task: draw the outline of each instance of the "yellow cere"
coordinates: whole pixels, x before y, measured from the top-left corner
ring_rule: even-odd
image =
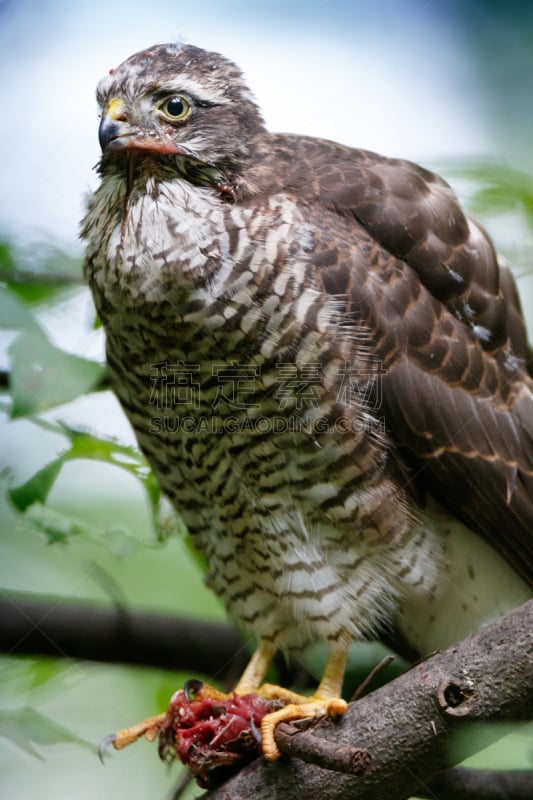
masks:
[[[108,115],[115,121],[117,121],[124,117],[125,111],[125,106],[123,102],[120,98],[112,98],[107,104],[103,110],[103,115]]]

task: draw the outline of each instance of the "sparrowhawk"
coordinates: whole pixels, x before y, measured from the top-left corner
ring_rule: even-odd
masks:
[[[278,755],[272,732],[279,719],[344,710],[340,695],[349,642],[395,625],[420,654],[459,639],[491,617],[527,598],[533,581],[533,400],[530,353],[514,280],[483,229],[463,213],[452,190],[440,177],[410,162],[310,137],[269,133],[239,69],[223,56],[188,45],[166,44],[135,54],[101,80],[96,94],[101,108],[99,186],[89,199],[82,234],[87,243],[85,271],[107,336],[107,361],[113,387],[160,484],[185,521],[193,543],[209,563],[208,582],[243,628],[256,634],[257,648],[235,691],[259,691],[273,653],[324,641],[330,653],[319,688],[308,701],[285,693],[293,703],[263,720],[263,749],[268,758]]]

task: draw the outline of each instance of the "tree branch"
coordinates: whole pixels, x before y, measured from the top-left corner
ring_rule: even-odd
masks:
[[[476,794],[451,794],[450,782],[467,773],[448,771],[441,781],[441,788],[433,790],[432,780],[449,768],[506,733],[496,725],[482,725],[485,721],[527,720],[533,717],[533,600],[483,629],[479,634],[435,655],[398,678],[350,706],[345,716],[338,722],[327,719],[278,727],[275,740],[284,752],[300,756],[270,764],[260,758],[221,787],[202,796],[206,800],[290,800],[304,797],[309,800],[375,800],[385,797],[389,800],[403,800],[417,794],[432,798],[459,797],[475,798]],[[334,769],[324,769],[315,763],[336,752],[340,761],[345,754],[345,766],[355,759],[355,774],[336,771],[340,764],[330,761]],[[361,769],[361,753],[365,754],[365,769]]]
[[[533,796],[533,770],[493,770],[473,769],[461,767],[454,767],[445,771],[431,782],[428,790],[420,789],[417,796],[431,800],[486,800],[531,800]]]
[[[530,719],[533,715],[533,600],[466,641],[430,659],[353,705],[339,724],[327,720],[279,726],[276,736],[279,747],[292,756],[273,765],[259,759],[218,790],[203,796],[207,800],[267,800],[299,798],[305,793],[306,800],[373,800],[387,795],[388,800],[401,800],[415,794],[435,800],[520,800],[533,797],[533,772],[490,772],[448,767],[501,735],[495,725],[478,730],[483,720]],[[203,674],[228,674],[228,666],[237,676],[247,658],[239,638],[229,626],[151,613],[75,605],[59,600],[37,601],[16,593],[3,594],[0,604],[0,651],[16,654],[35,654],[154,666]]]
[[[227,674],[230,668],[238,675],[246,662],[247,654],[237,633],[229,626],[225,624],[139,611],[133,613],[121,608],[98,608],[65,602],[61,599],[38,601],[16,593],[4,593],[0,599],[0,653],[45,655],[141,665],[173,670],[198,672],[206,675]]]

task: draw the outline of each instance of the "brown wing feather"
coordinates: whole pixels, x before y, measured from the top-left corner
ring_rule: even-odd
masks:
[[[369,330],[376,357],[383,361],[381,408],[392,439],[406,457],[415,478],[466,523],[492,543],[533,586],[533,385],[526,368],[530,355],[517,292],[510,272],[500,263],[488,235],[464,216],[450,187],[440,178],[413,164],[314,140],[294,140],[294,147],[303,147],[309,170],[305,180],[289,171],[286,180],[306,196],[317,232],[314,254],[318,278],[328,292],[349,296],[350,313]],[[339,235],[331,250],[331,224]]]

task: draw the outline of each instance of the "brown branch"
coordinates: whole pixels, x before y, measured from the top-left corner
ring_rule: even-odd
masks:
[[[426,792],[424,796],[442,799],[431,782],[446,781],[445,771],[457,780],[462,773],[449,772],[449,768],[506,733],[496,725],[483,725],[486,721],[527,720],[533,718],[533,600],[483,629],[480,633],[416,666],[400,677],[350,706],[344,718],[336,722],[328,719],[297,725],[280,724],[275,735],[278,746],[287,753],[298,753],[299,757],[283,758],[273,765],[259,759],[218,789],[201,796],[206,800],[294,800],[304,797],[309,800],[402,800]],[[315,762],[326,759],[336,747],[338,753],[358,758],[356,752],[368,754],[372,765],[357,776],[321,767]],[[443,789],[442,798],[461,795]]]
[[[418,794],[420,798],[444,800],[531,800],[533,796],[533,770],[493,770],[473,769],[461,767],[452,767],[430,782],[429,791],[419,790]]]
[[[524,800],[533,796],[533,772],[500,773],[453,768],[442,771],[449,763],[447,752],[452,735],[457,734],[455,762],[498,736],[494,725],[480,737],[472,728],[473,720],[527,718],[533,717],[533,633],[533,606],[531,602],[486,629],[482,634],[424,662],[398,679],[353,705],[340,725],[326,720],[277,728],[278,745],[293,757],[268,766],[260,759],[219,790],[204,797],[208,800],[299,798],[305,793],[310,799],[333,800],[385,797],[389,800],[399,800],[412,794],[437,800]],[[39,601],[14,593],[4,594],[0,602],[0,651],[16,654],[34,654],[148,665],[209,675],[227,673],[229,664],[237,675],[245,659],[240,640],[228,626],[156,614],[69,604],[61,599]]]
[[[361,775],[369,771],[372,766],[372,757],[369,752],[354,745],[344,744],[340,745],[334,741],[330,741],[317,737],[305,730],[301,731],[295,725],[280,725],[276,733],[276,741],[281,750],[292,757],[299,758],[307,763],[317,765],[327,770],[354,775]]]
[[[128,609],[119,593],[113,608],[100,608],[87,604],[75,604],[62,598],[38,598],[22,593],[2,591],[0,595],[0,652],[16,655],[50,656],[60,658],[78,658],[87,660],[145,666],[192,673],[216,679],[229,689],[239,678],[249,657],[249,652],[233,628],[229,625],[159,613]],[[280,681],[284,685],[296,686],[302,691],[315,685],[314,679],[301,662],[288,660],[280,656],[275,661]],[[114,596],[113,586],[105,585],[109,596]]]
[[[246,662],[247,655],[238,636],[228,625],[161,614],[137,611],[133,613],[121,608],[100,608],[67,602],[63,599],[37,600],[15,593],[3,593],[0,599],[0,652],[15,654],[45,655],[150,666],[173,670],[190,671],[210,676],[226,674],[230,671],[238,675]]]

